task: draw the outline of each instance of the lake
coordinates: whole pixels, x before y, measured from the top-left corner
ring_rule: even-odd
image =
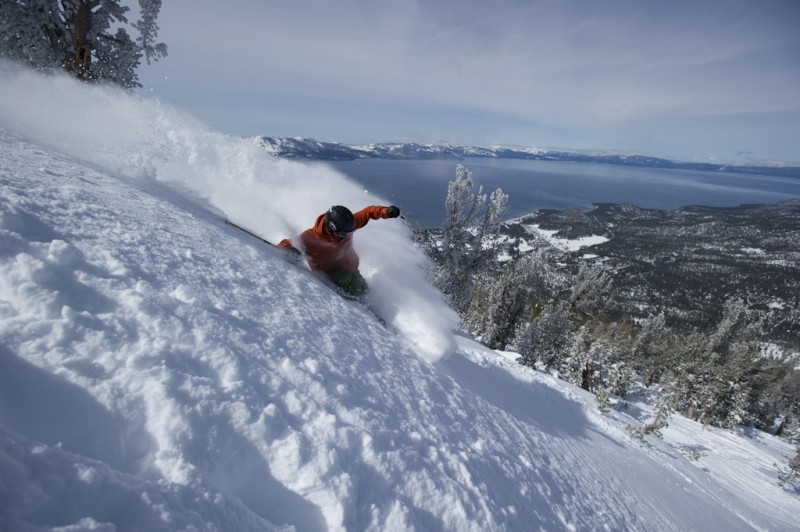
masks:
[[[671,210],[685,205],[734,206],[745,203],[773,203],[792,198],[800,198],[800,179],[794,178],[715,172],[631,167],[586,163],[505,159],[469,158],[461,161],[447,160],[408,160],[362,159],[351,161],[325,162],[361,184],[369,191],[397,205],[411,218],[426,227],[437,227],[442,225],[448,183],[454,179],[456,166],[460,163],[472,172],[473,181],[487,192],[500,188],[509,195],[508,219],[544,208],[589,210],[593,203],[630,203],[641,207]]]

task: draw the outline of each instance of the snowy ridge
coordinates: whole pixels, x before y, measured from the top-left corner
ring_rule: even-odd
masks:
[[[253,139],[255,143],[273,155],[290,159],[311,160],[351,160],[363,158],[402,159],[450,159],[479,158],[522,159],[549,161],[560,161],[605,164],[635,167],[666,168],[720,172],[728,172],[795,177],[800,177],[800,169],[795,162],[775,162],[763,161],[757,165],[726,164],[711,162],[678,161],[634,153],[622,153],[605,150],[548,149],[537,147],[499,146],[463,146],[446,144],[382,143],[349,145],[333,142],[324,142],[309,138],[299,137],[294,138],[259,136]]]
[[[714,446],[722,440],[709,430],[702,446],[709,459],[686,460],[676,448],[692,444],[692,430],[679,427],[667,436],[675,441],[643,443],[629,435],[625,426],[639,422],[622,413],[599,414],[591,396],[567,384],[529,370],[452,331],[452,320],[418,272],[426,265],[399,224],[378,220],[357,234],[364,267],[376,294],[373,302],[398,333],[389,332],[358,304],[334,296],[309,273],[290,266],[269,248],[227,226],[215,212],[237,219],[272,238],[300,229],[338,193],[345,203],[375,201],[334,172],[271,158],[249,142],[224,138],[170,109],[107,88],[86,86],[60,77],[42,78],[1,64],[0,91],[9,97],[0,102],[0,530],[127,530],[586,530],[615,529],[700,530],[797,529],[800,502],[779,487],[763,463],[782,462],[790,447],[772,439],[745,440],[732,456]],[[741,459],[759,457],[751,471]],[[741,481],[764,496],[754,499]]]

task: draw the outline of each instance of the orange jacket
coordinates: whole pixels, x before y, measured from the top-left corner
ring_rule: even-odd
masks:
[[[326,214],[324,213],[318,216],[313,227],[306,230],[300,234],[298,239],[301,244],[311,270],[325,272],[340,268],[354,272],[358,271],[359,259],[353,248],[352,241],[352,232],[343,237],[329,234],[324,224]],[[372,219],[387,219],[387,207],[381,206],[370,206],[354,213],[355,223],[355,230],[364,227]],[[278,248],[294,248],[290,240],[284,239],[278,244]]]

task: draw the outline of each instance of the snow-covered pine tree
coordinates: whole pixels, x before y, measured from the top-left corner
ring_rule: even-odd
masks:
[[[161,8],[162,0],[139,0],[141,15],[140,20],[132,25],[139,31],[139,36],[137,39],[137,44],[148,64],[158,59],[167,55],[167,48],[165,44],[156,42],[158,32],[159,28],[156,21]]]
[[[607,383],[610,393],[625,399],[633,384],[637,380],[637,375],[632,366],[629,362],[620,358],[619,354],[615,351],[613,354],[614,360],[609,362],[607,370]]]
[[[655,402],[653,406],[653,418],[639,428],[629,427],[629,432],[644,441],[647,436],[652,434],[659,438],[663,438],[662,430],[669,426],[669,421],[673,412],[673,402],[671,393],[664,391],[659,391],[656,396]]]
[[[508,196],[499,188],[488,196],[483,193],[483,188],[479,186],[477,194],[473,192],[474,186],[471,176],[471,172],[459,164],[456,169],[456,180],[449,182],[441,250],[438,253],[438,270],[435,277],[435,284],[449,300],[452,307],[462,315],[470,300],[475,276],[493,263],[494,251],[483,244],[497,234],[501,217],[507,209]]]
[[[632,359],[642,376],[645,386],[649,387],[658,383],[666,368],[667,361],[665,359],[668,355],[667,349],[668,339],[668,334],[665,315],[662,311],[659,315],[651,315],[643,322],[632,347]]]
[[[109,81],[128,88],[139,86],[136,70],[143,56],[149,63],[167,54],[166,44],[155,42],[158,30],[156,19],[161,7],[161,0],[139,0],[141,19],[132,25],[140,34],[135,42],[122,25],[129,23],[125,15],[130,9],[118,0],[4,0],[0,5],[0,55],[24,62],[35,68],[47,70],[63,68],[78,78],[89,81]]]
[[[609,376],[610,360],[612,356],[611,352],[611,348],[602,341],[595,340],[592,344],[589,354],[588,364],[582,377],[581,387],[598,395],[601,391],[603,397],[610,396]]]
[[[761,356],[749,373],[754,376],[751,382],[751,395],[749,401],[748,413],[755,424],[757,428],[785,438],[800,440],[800,371],[797,367],[796,360],[792,357],[787,357],[783,359]]]
[[[504,350],[515,338],[522,325],[531,319],[531,302],[548,299],[549,292],[547,271],[549,267],[543,250],[539,250],[504,266],[498,277],[489,282],[482,283],[480,290],[476,290],[473,298],[465,313],[465,323],[471,332],[481,337],[486,345],[494,349]]]
[[[671,392],[664,390],[660,390],[656,398],[654,406],[654,418],[643,427],[645,434],[654,434],[660,438],[662,437],[661,430],[668,427],[673,411],[673,397]]]
[[[572,325],[564,309],[564,303],[556,305],[550,305],[544,308],[540,314],[535,319],[531,321],[519,340],[516,346],[521,356],[520,363],[530,367],[541,365],[547,368],[557,368],[567,349],[573,342],[573,332]]]
[[[604,310],[612,299],[613,285],[612,277],[604,267],[581,262],[575,280],[569,302],[575,318],[579,322],[586,322]]]
[[[706,361],[708,354],[705,350],[707,336],[699,330],[693,330],[692,332],[684,334],[677,338],[673,349],[675,353],[675,360],[672,366],[666,368],[666,373],[660,380],[662,385],[671,389],[674,394],[674,401],[676,409],[692,419],[697,419],[701,408],[701,393],[705,388],[710,375],[707,369]]]
[[[589,391],[590,362],[592,346],[592,339],[586,326],[581,326],[576,333],[571,336],[571,343],[565,351],[561,353],[554,363],[548,367],[551,372],[555,369],[559,377],[577,386],[580,386]]]
[[[730,300],[725,303],[722,318],[710,335],[695,331],[681,340],[679,356],[674,366],[669,384],[676,392],[676,405],[689,416],[704,423],[729,427],[748,419],[748,404],[755,376],[753,371],[760,357],[757,340],[760,322],[755,320],[742,300]]]
[[[701,417],[708,418],[710,422],[729,427],[745,420],[752,379],[751,370],[755,362],[760,356],[757,339],[762,324],[753,317],[742,300],[733,298],[724,304],[722,319],[708,340],[707,350],[710,355],[709,360],[714,366],[713,379],[709,384],[707,394],[708,402]]]
[[[633,354],[635,350],[635,324],[630,320],[626,319],[610,322],[601,317],[600,321],[589,325],[594,340],[607,347],[608,354],[605,371],[604,384],[610,394],[625,399],[633,384],[638,378],[635,361]]]

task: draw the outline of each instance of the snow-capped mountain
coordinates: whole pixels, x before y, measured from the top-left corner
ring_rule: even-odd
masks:
[[[499,148],[490,148],[455,146],[443,144],[393,143],[382,143],[358,145],[347,145],[338,143],[324,142],[309,138],[299,137],[292,138],[259,136],[254,138],[256,144],[276,156],[291,159],[326,160],[350,160],[362,158],[405,159],[426,159],[476,157],[501,157],[505,149]],[[538,152],[533,150],[525,152],[521,151],[512,153],[526,153],[533,154]]]
[[[356,234],[363,271],[373,287],[369,304],[386,322],[385,326],[359,304],[339,298],[309,272],[285,262],[276,251],[223,223],[228,216],[271,240],[298,232],[331,203],[358,205],[381,202],[330,169],[309,167],[271,156],[246,139],[229,139],[162,104],[59,76],[43,77],[0,62],[0,293],[0,530],[625,530],[793,530],[800,526],[800,499],[778,486],[776,463],[784,463],[793,449],[785,442],[765,435],[706,430],[678,417],[660,439],[639,440],[628,431],[649,417],[645,404],[628,413],[599,411],[592,396],[563,382],[515,364],[513,354],[492,352],[456,330],[453,317],[424,278],[425,261],[398,220],[375,220]]]
[[[762,165],[740,165],[673,161],[662,158],[637,154],[618,154],[555,150],[533,147],[503,147],[457,146],[446,144],[382,143],[355,145],[319,141],[311,138],[258,136],[253,139],[255,143],[273,155],[289,159],[320,160],[353,160],[363,158],[398,159],[463,159],[468,157],[519,159],[592,163],[639,167],[726,172],[793,177],[800,177],[800,167],[783,164]]]

